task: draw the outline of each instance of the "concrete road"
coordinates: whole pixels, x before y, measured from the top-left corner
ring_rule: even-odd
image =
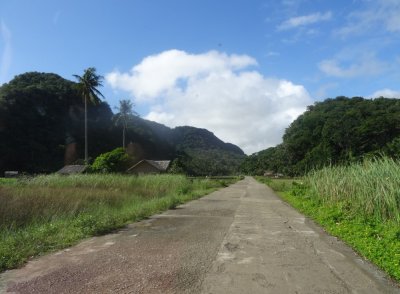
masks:
[[[362,259],[336,238],[328,236],[318,227],[276,197],[270,189],[249,177],[234,185],[144,221],[130,225],[117,233],[89,239],[72,248],[31,261],[24,268],[3,273],[0,277],[0,293],[228,293],[400,293],[400,289],[385,278],[384,274]]]

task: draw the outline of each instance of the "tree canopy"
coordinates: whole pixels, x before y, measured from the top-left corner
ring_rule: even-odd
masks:
[[[249,156],[242,165],[242,171],[249,173],[261,173],[267,170],[293,175],[302,174],[312,169],[319,168],[327,165],[344,164],[350,161],[356,161],[368,156],[375,156],[383,153],[394,157],[399,156],[400,144],[400,100],[387,98],[367,99],[360,97],[338,97],[334,99],[327,99],[322,102],[317,102],[311,106],[288,127],[283,136],[283,143],[275,147],[270,148]]]

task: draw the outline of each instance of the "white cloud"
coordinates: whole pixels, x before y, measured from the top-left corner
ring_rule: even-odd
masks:
[[[389,32],[400,32],[400,1],[396,0],[376,0],[374,1],[362,1],[365,4],[364,8],[351,12],[348,16],[348,22],[341,28],[335,31],[335,34],[344,37],[355,35],[370,34],[372,29],[381,28]]]
[[[376,91],[372,94],[367,97],[372,98],[376,98],[380,97],[391,98],[400,98],[400,91],[393,90],[386,88],[384,89],[383,89]]]
[[[373,53],[364,53],[363,55],[356,57],[352,58],[346,57],[344,58],[340,56],[332,59],[328,59],[321,61],[318,65],[319,69],[327,75],[330,76],[342,78],[352,78],[360,76],[370,76],[377,75],[389,69],[387,64],[377,59]],[[340,63],[346,63],[347,61],[347,65],[343,65]],[[348,62],[350,59],[350,65]]]
[[[218,72],[241,69],[250,65],[257,65],[256,61],[251,57],[244,55],[228,55],[213,51],[197,55],[189,54],[183,51],[175,50],[169,50],[156,55],[148,56],[139,64],[133,67],[129,73],[121,73],[118,71],[114,71],[108,74],[106,78],[113,88],[118,88],[129,92],[139,100],[151,99],[163,94],[173,88],[180,82],[189,78],[192,79],[213,72]]]
[[[0,36],[3,40],[2,54],[1,56],[0,65],[0,85],[6,81],[9,69],[11,65],[12,56],[11,37],[11,32],[3,21],[1,21],[0,28]]]
[[[268,78],[253,70],[247,68],[257,63],[254,59],[245,55],[229,55],[214,51],[201,54],[189,54],[183,51],[169,50],[146,58],[128,73],[112,72],[106,76],[106,80],[113,88],[128,91],[135,97],[137,103],[150,103],[151,111],[144,117],[170,126],[187,125],[208,129],[216,134],[221,139],[238,145],[247,153],[251,153],[279,143],[286,127],[312,103],[310,96],[303,86],[294,84],[290,81]]]
[[[287,20],[282,23],[278,26],[278,30],[286,30],[309,25],[319,22],[323,21],[327,21],[331,19],[332,18],[332,14],[330,11],[325,13],[320,13],[320,12],[312,14],[301,16],[294,17]]]

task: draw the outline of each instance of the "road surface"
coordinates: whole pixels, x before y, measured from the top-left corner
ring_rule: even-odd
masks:
[[[362,259],[336,238],[329,236],[307,219],[278,198],[270,189],[251,178],[247,178],[231,186],[146,220],[132,224],[117,233],[88,239],[71,248],[30,261],[25,267],[0,274],[0,293],[192,293],[400,293],[400,289],[386,278],[384,274]]]

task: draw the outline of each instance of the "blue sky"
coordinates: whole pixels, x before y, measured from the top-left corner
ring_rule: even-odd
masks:
[[[237,144],[248,153],[254,152],[279,143],[284,130],[310,103],[339,95],[371,97],[377,96],[400,97],[400,1],[396,0],[229,0],[204,0],[200,1],[176,0],[121,0],[117,1],[71,0],[0,0],[0,84],[10,81],[14,76],[28,71],[53,72],[73,81],[72,74],[81,74],[86,67],[94,66],[105,78],[103,92],[112,108],[122,99],[133,99],[141,116],[172,126],[187,125],[207,128],[224,140]]]

